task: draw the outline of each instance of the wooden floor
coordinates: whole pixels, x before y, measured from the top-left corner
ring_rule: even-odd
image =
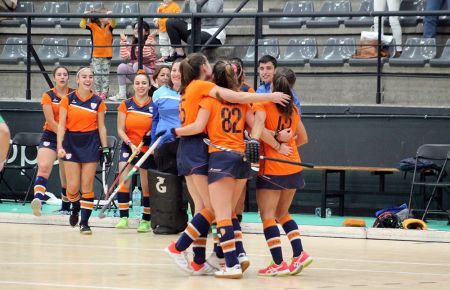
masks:
[[[109,228],[93,228],[93,236],[81,236],[77,230],[66,226],[28,225],[22,224],[0,224],[0,289],[137,289],[178,290],[193,289],[198,290],[289,289],[450,289],[450,244],[394,241],[328,238],[303,237],[304,248],[313,256],[314,262],[298,276],[269,278],[256,276],[257,269],[268,264],[270,259],[263,235],[244,234],[244,242],[252,264],[242,280],[225,280],[212,277],[190,277],[177,268],[162,250],[175,236],[158,236],[151,234],[137,234],[135,230],[117,230]],[[284,240],[283,249],[286,257],[291,255],[289,244]]]

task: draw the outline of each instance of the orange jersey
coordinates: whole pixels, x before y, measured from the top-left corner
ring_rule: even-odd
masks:
[[[159,13],[180,13],[181,11],[181,9],[179,5],[175,2],[172,2],[168,4],[163,4],[157,8],[159,9],[156,11]],[[162,32],[166,32],[167,30],[166,26],[167,18],[159,18],[159,31]]]
[[[125,132],[129,138],[132,143],[137,147],[145,135],[151,130],[152,122],[152,112],[151,99],[150,99],[144,103],[139,103],[134,97],[127,100],[122,101],[118,108],[118,110],[126,115],[125,124]],[[148,146],[147,148],[143,148],[142,152],[148,151]]]
[[[254,103],[252,107],[253,111],[266,111],[265,129],[266,128],[272,131],[279,131],[284,129],[291,128],[292,132],[295,133],[300,119],[299,112],[294,105],[294,110],[290,118],[286,120],[278,110],[275,103],[270,102],[263,102],[259,103]],[[299,172],[304,169],[300,166],[266,160],[261,160],[259,175],[290,175]],[[289,140],[288,144],[293,150],[292,154],[288,156],[279,153],[269,145],[262,142],[261,150],[261,154],[270,157],[288,160],[297,162],[301,162],[294,136]]]
[[[91,38],[93,45],[92,57],[99,58],[112,58],[113,52],[112,45],[113,41],[113,37],[112,32],[113,28],[110,23],[109,23],[102,27],[97,24],[93,22],[89,22],[85,24],[87,29],[91,31]]]
[[[211,82],[199,80],[194,80],[185,88],[185,93],[181,96],[180,101],[179,110],[180,120],[182,127],[195,122],[198,113],[200,102],[204,97],[209,97],[209,93],[216,85]]]
[[[106,111],[106,106],[103,100],[99,96],[92,94],[85,99],[81,99],[78,93],[77,89],[61,99],[60,106],[67,110],[66,129],[73,132],[86,132],[93,131],[98,129],[98,112],[102,112]]]
[[[58,123],[59,121],[59,108],[61,100],[63,96],[58,95],[58,94],[55,88],[52,88],[52,89],[42,94],[41,105],[43,106],[48,104],[51,105],[55,122]],[[45,130],[51,131],[55,133],[51,128],[47,121],[46,123],[45,121],[43,128]],[[66,91],[65,95],[66,95],[73,91],[73,89],[67,88]]]
[[[246,121],[245,117],[247,112],[251,107],[247,104],[239,104],[223,103],[218,100],[211,97],[201,99],[200,106],[210,112],[210,114],[206,129],[208,136],[212,143],[218,145],[241,152],[245,152],[244,136],[244,132]],[[209,146],[209,153],[218,151],[222,151],[211,146]]]
[[[251,85],[244,81],[241,86],[240,89],[240,91],[244,92],[255,93],[255,91]]]

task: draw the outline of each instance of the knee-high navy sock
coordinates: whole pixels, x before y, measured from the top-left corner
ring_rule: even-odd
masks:
[[[117,195],[120,217],[129,217],[129,205],[130,197],[129,188],[124,186],[121,186],[119,190]]]
[[[66,190],[66,188],[62,188],[61,191],[61,198],[62,202],[61,209],[63,211],[70,211],[70,201],[67,197]]]
[[[265,238],[275,264],[279,265],[283,262],[283,258],[281,244],[280,233],[275,219],[268,219],[263,221],[264,232]]]
[[[40,200],[44,200],[45,198],[46,187],[47,183],[47,179],[41,176],[37,176],[35,179],[34,184],[34,197],[40,199]]]
[[[217,224],[218,235],[220,239],[221,245],[225,258],[225,262],[227,267],[233,267],[239,263],[236,252],[235,241],[234,236],[235,236],[234,232],[233,225],[230,219],[223,219],[225,220],[218,221]]]
[[[175,246],[176,250],[181,251],[185,250],[196,240],[203,234],[208,232],[209,228],[211,224],[214,219],[214,214],[205,208],[195,215],[177,241]]]
[[[287,214],[281,218],[279,222],[280,222],[291,244],[291,245],[293,252],[293,257],[299,257],[303,249],[300,234],[298,227],[296,223],[289,214]]]
[[[246,253],[243,246],[242,230],[241,229],[240,223],[236,215],[234,215],[232,219],[233,229],[234,229],[235,241],[237,255],[244,253],[245,254]]]
[[[148,221],[150,221],[151,217],[150,198],[150,193],[148,192],[143,192],[143,208],[142,219]]]
[[[88,225],[88,221],[92,212],[92,210],[94,206],[94,192],[89,192],[85,193],[82,193],[81,201],[80,202],[81,212],[80,225]]]

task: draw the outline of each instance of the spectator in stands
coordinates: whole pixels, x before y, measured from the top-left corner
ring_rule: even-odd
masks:
[[[389,16],[389,23],[391,27],[396,46],[396,52],[395,57],[401,56],[402,48],[402,32],[398,16]],[[388,11],[399,11],[401,0],[374,0],[374,11],[384,11],[387,3]],[[378,31],[378,17],[374,17],[374,31]],[[382,32],[380,33],[384,34],[383,29],[383,24],[381,28]],[[381,22],[384,23],[384,20]]]
[[[87,18],[82,18],[79,26],[83,29],[87,29],[91,31],[91,37],[93,44],[92,59],[91,64],[94,74],[94,81],[96,92],[96,94],[104,100],[108,97],[109,87],[109,76],[111,63],[111,59],[113,55],[113,51],[112,47],[113,39],[112,32],[116,25],[115,19],[103,18],[89,18],[89,22]],[[85,13],[112,13],[103,7],[101,9],[88,11]]]
[[[425,16],[424,19],[424,26],[423,37],[426,38],[435,38],[437,32],[438,16]],[[442,10],[446,4],[447,5],[448,5],[447,0],[427,0],[425,9],[426,11],[433,10]]]
[[[277,67],[277,60],[273,56],[265,55],[260,58],[258,62],[259,70],[259,74],[262,84],[257,88],[256,93],[270,93],[274,75]],[[294,102],[301,115],[301,107],[300,102],[298,96],[294,90],[292,90]]]
[[[237,57],[235,57],[230,59],[230,63],[232,64],[234,70],[239,82],[240,86],[240,90],[244,92],[249,92],[254,93],[255,91],[252,86],[245,81],[245,74],[243,60]]]
[[[138,44],[138,22],[133,25],[133,36],[131,44],[128,41],[124,33],[120,33],[120,57],[125,60],[129,60],[129,63],[122,63],[118,66],[117,70],[119,89],[118,94],[110,99],[116,101],[126,99],[126,86],[127,82],[132,82],[138,69],[138,53],[139,49]],[[152,75],[155,69],[156,54],[154,46],[156,44],[154,35],[150,33],[150,28],[148,23],[144,21],[143,24],[145,45],[143,47],[143,68],[147,74]]]
[[[154,21],[155,26],[159,29],[159,41],[161,57],[157,62],[164,62],[172,53],[173,55],[173,50],[170,45],[171,45],[169,37],[166,26],[167,18],[155,18]],[[157,11],[159,14],[168,13],[180,13],[181,9],[179,5],[175,2],[171,0],[163,0]]]
[[[10,142],[10,133],[9,129],[1,115],[0,116],[0,172],[2,171],[5,163],[6,163],[9,150]]]
[[[191,42],[191,24],[180,18],[168,19],[166,25],[172,48],[176,51],[165,61],[171,62],[178,58],[182,58],[185,57],[185,53],[181,45],[181,40],[187,43]],[[224,0],[185,0],[185,5],[182,12],[193,13],[197,12],[197,6],[201,6],[201,13],[223,13],[223,8]],[[201,43],[205,44],[223,23],[223,19],[215,18],[203,18],[201,21],[202,24],[201,29]],[[225,44],[226,33],[223,29],[212,41],[210,44],[213,46],[221,45]]]

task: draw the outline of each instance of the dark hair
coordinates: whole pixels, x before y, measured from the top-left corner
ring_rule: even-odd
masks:
[[[192,53],[185,58],[180,64],[181,79],[181,83],[180,94],[184,94],[187,86],[194,80],[199,78],[201,73],[201,65],[206,64],[207,60],[205,56],[201,53]]]
[[[244,70],[243,72],[244,65],[243,60],[237,57],[235,57],[230,59],[230,62],[235,70],[236,76],[240,85],[241,84],[244,82]]]
[[[152,76],[152,78],[155,82],[156,80],[156,79],[160,73],[162,69],[166,68],[167,69],[170,71],[171,70],[170,66],[166,65],[160,65],[156,67],[154,72]]]
[[[282,68],[277,68],[277,70],[280,74],[284,75],[287,79],[291,88],[292,90],[294,86],[296,81],[296,76],[293,70],[289,68],[280,67]]]
[[[258,61],[258,65],[263,64],[270,62],[274,65],[274,68],[277,68],[277,62],[276,58],[272,57],[274,56],[269,55],[265,55],[261,57]]]
[[[292,114],[295,109],[291,87],[287,77],[284,73],[283,75],[283,70],[277,69],[274,76],[273,81],[273,92],[281,92],[291,96],[289,103],[285,106],[281,106],[280,104],[276,104],[278,111],[284,116],[286,120],[291,117]]]
[[[182,62],[183,59],[181,58],[178,58],[174,61],[173,62],[171,66],[170,69],[171,71],[173,67],[174,65],[174,64]],[[172,81],[171,76],[169,79],[168,85],[172,90],[174,87],[174,85]]]
[[[135,53],[135,49],[138,43],[138,37],[135,37],[133,33],[132,43],[130,53],[131,60],[136,60],[137,58],[136,54]],[[146,42],[145,41],[150,34],[150,27],[148,23],[144,21],[143,22],[144,36],[144,40],[142,41]],[[136,25],[139,25],[139,23],[137,22],[132,25],[133,28],[133,30]],[[144,46],[144,43],[141,45]],[[147,38],[146,36],[147,34]]]
[[[235,72],[233,68],[231,63],[223,60],[218,60],[220,61],[217,61],[213,68],[212,72],[214,81],[217,85],[221,87],[230,89],[234,91],[239,91],[240,84],[239,83]]]
[[[56,72],[57,70],[62,68],[63,70],[64,68],[69,76],[69,71],[65,66],[59,65],[55,67],[52,71],[52,74],[54,78],[56,74]]]

